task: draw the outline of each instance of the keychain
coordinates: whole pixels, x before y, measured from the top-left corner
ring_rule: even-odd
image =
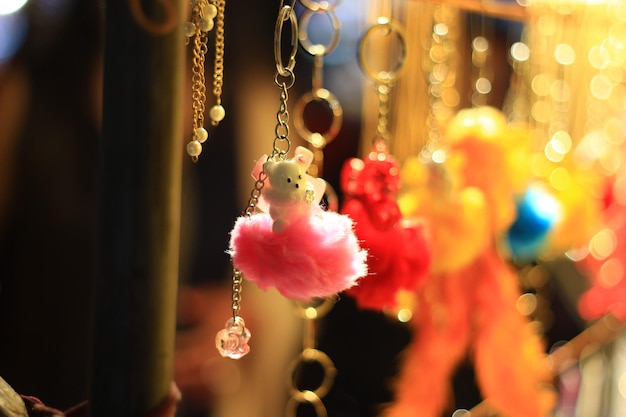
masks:
[[[402,290],[413,291],[427,274],[430,260],[430,252],[423,225],[419,221],[403,219],[397,200],[400,183],[400,168],[398,162],[389,154],[388,107],[390,94],[396,81],[403,69],[406,52],[406,44],[402,28],[389,18],[382,16],[364,33],[359,46],[359,62],[364,73],[373,81],[378,98],[378,123],[372,151],[364,159],[352,158],[344,164],[341,174],[341,186],[345,196],[342,212],[351,216],[355,221],[357,234],[369,252],[368,263],[370,275],[359,284],[346,292],[355,299],[359,307],[378,310],[388,307],[396,307],[398,293]],[[376,34],[385,37],[395,37],[400,50],[396,65],[390,71],[375,71],[368,62],[366,55],[366,46]]]
[[[361,248],[353,230],[354,224],[348,216],[323,210],[319,203],[324,191],[324,180],[311,177],[306,172],[313,160],[313,152],[303,147],[298,147],[291,158],[287,158],[291,145],[289,137],[289,114],[287,109],[288,91],[295,82],[294,68],[297,49],[297,18],[292,6],[282,5],[276,24],[274,48],[276,67],[275,82],[281,92],[272,152],[259,158],[252,172],[255,182],[245,213],[236,220],[231,236],[229,250],[234,268],[233,281],[233,316],[216,337],[216,344],[221,354],[236,359],[249,351],[247,344],[250,334],[243,321],[238,315],[242,276],[252,281],[262,289],[276,288],[285,297],[300,301],[329,297],[355,285],[359,279],[367,274],[367,252]],[[291,24],[292,48],[288,63],[283,63],[280,49],[284,23],[289,20]]]

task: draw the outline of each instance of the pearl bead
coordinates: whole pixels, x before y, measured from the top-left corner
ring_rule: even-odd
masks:
[[[187,145],[186,150],[187,148],[187,153],[192,157],[196,157],[200,155],[202,151],[202,145],[196,140],[191,140]]]
[[[212,18],[202,18],[199,23],[200,30],[204,32],[207,32],[213,29],[214,25],[214,22]]]
[[[195,131],[194,138],[200,143],[204,143],[208,138],[208,133],[206,129],[202,127],[200,127],[195,129]]]
[[[185,36],[188,37],[193,37],[196,31],[196,27],[194,23],[192,22],[185,22],[184,27]]]
[[[210,118],[215,122],[219,122],[224,119],[225,115],[225,110],[223,106],[219,105],[215,105],[210,109],[209,114]]]
[[[208,18],[212,18],[216,17],[217,13],[217,9],[215,5],[211,4],[210,4],[203,7],[202,12],[203,16]]]

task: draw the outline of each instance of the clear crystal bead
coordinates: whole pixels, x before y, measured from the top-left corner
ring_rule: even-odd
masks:
[[[226,322],[225,327],[217,333],[215,341],[217,349],[222,356],[234,359],[238,359],[246,355],[250,350],[248,343],[251,336],[250,332],[245,326],[243,318],[236,316],[235,318],[231,318]]]

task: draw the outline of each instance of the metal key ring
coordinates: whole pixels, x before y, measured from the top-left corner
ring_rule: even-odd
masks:
[[[407,53],[407,45],[403,29],[398,25],[386,18],[377,20],[379,22],[372,26],[365,32],[361,38],[359,48],[359,62],[363,72],[371,78],[382,83],[389,83],[397,79],[404,68],[404,63]],[[394,35],[396,36],[401,48],[400,56],[396,65],[388,71],[381,71],[375,72],[366,60],[364,49],[365,50],[364,46],[368,39],[375,31],[379,31],[384,36]]]
[[[335,50],[340,40],[341,22],[334,10],[325,8],[320,8],[319,10],[315,10],[308,9],[303,12],[300,18],[299,33],[299,39],[302,46],[308,53],[314,56],[327,56]],[[329,17],[333,31],[331,39],[327,46],[320,44],[313,44],[308,36],[308,31],[309,23],[313,15],[319,13],[325,13]]]
[[[311,348],[307,348],[301,352],[299,356],[289,365],[289,377],[290,393],[295,400],[302,402],[307,400],[305,393],[311,392],[321,399],[327,395],[333,384],[337,371],[333,362],[327,354],[317,349]],[[297,381],[294,380],[294,376],[297,369],[300,365],[306,363],[317,363],[323,369],[323,377],[318,387],[312,390],[301,390],[297,385]]]
[[[329,312],[330,312],[337,301],[334,297],[329,297],[327,298],[319,299],[315,299],[306,303],[297,301],[295,302],[295,306],[296,314],[300,317],[307,320],[312,320],[319,319],[323,317]]]
[[[303,391],[301,398],[290,398],[287,404],[286,409],[286,417],[297,417],[297,411],[301,403],[302,404],[307,403],[312,405],[315,411],[315,417],[328,417],[327,411],[323,403],[319,397],[314,393],[310,391]]]
[[[334,95],[329,91],[323,88],[320,88],[303,95],[296,104],[294,111],[294,126],[302,138],[317,148],[321,149],[335,138],[339,132],[342,124],[343,116],[343,110],[340,103]],[[325,101],[332,112],[333,118],[328,131],[324,133],[318,132],[313,132],[305,126],[304,117],[304,111],[307,105],[313,101]]]
[[[342,1],[341,0],[337,0],[333,3],[326,1],[319,1],[303,0],[299,1],[308,9],[315,12],[319,10],[334,10],[338,6],[339,6]]]
[[[297,17],[293,8],[285,4],[280,10],[276,22],[274,38],[274,52],[277,71],[282,77],[287,77],[292,73],[295,66],[295,59],[297,52],[298,44],[297,40],[298,32],[298,26]],[[291,45],[292,49],[289,56],[289,61],[287,66],[284,65],[281,52],[282,34],[284,22],[290,20],[292,31]]]

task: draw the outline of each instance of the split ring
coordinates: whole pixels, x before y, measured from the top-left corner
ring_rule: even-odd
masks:
[[[285,5],[280,11],[276,22],[274,38],[274,52],[276,65],[278,73],[283,77],[287,77],[292,74],[295,66],[295,61],[298,45],[297,39],[298,27],[297,17],[292,7]],[[284,65],[281,52],[282,38],[282,34],[284,22],[290,19],[292,35],[291,44],[291,49],[287,66]]]
[[[340,38],[341,23],[337,15],[333,9],[320,8],[319,11],[316,11],[308,9],[303,12],[300,18],[299,29],[299,39],[302,46],[308,53],[314,56],[327,56],[335,50],[339,42]],[[318,44],[313,44],[309,38],[308,34],[309,24],[311,19],[314,14],[319,14],[324,12],[330,20],[332,28],[332,37],[328,45]]]
[[[340,103],[334,95],[328,90],[323,88],[319,88],[303,95],[296,104],[295,109],[294,126],[302,138],[317,148],[321,149],[334,139],[340,131],[343,119],[343,110]],[[304,117],[304,111],[307,105],[313,101],[321,101],[325,102],[331,111],[333,117],[329,129],[325,133],[317,132],[313,132],[305,126]]]
[[[341,0],[336,0],[332,3],[328,1],[321,1],[303,0],[299,1],[308,9],[313,11],[324,10],[334,10],[341,2]]]
[[[407,45],[403,29],[399,26],[386,18],[382,18],[365,32],[360,41],[359,52],[359,62],[363,72],[376,81],[383,83],[390,83],[397,79],[404,68],[404,63],[407,53]],[[365,50],[364,46],[376,32],[383,36],[395,35],[400,47],[400,53],[396,65],[387,71],[383,70],[378,71],[374,70],[365,57]]]
[[[308,403],[312,405],[315,411],[316,417],[328,417],[327,411],[323,403],[319,397],[315,393],[311,391],[302,391],[302,398],[290,398],[287,404],[286,409],[286,417],[296,417],[298,408],[302,403]]]
[[[317,397],[321,399],[327,395],[333,385],[335,376],[337,371],[334,364],[328,355],[321,351],[313,348],[308,348],[303,350],[297,358],[291,363],[289,372],[292,398],[299,402],[308,402],[307,396],[307,392],[312,392]],[[295,376],[298,366],[305,363],[317,363],[323,368],[324,374],[322,380],[318,387],[312,390],[302,390],[296,386]]]

